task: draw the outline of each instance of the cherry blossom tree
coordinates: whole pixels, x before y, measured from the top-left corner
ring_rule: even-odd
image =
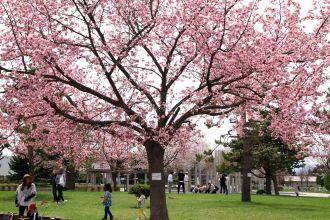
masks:
[[[195,129],[194,117],[207,116],[221,118],[233,113],[240,120],[243,111],[252,117],[261,109],[266,109],[275,115],[280,113],[283,117],[274,117],[273,132],[284,130],[293,132],[299,128],[283,123],[282,118],[288,118],[294,113],[290,121],[300,120],[317,107],[315,101],[319,95],[317,88],[324,83],[325,69],[329,66],[327,33],[329,29],[329,2],[319,1],[306,16],[301,16],[301,7],[297,1],[291,0],[276,1],[240,0],[211,0],[175,1],[153,0],[138,1],[126,0],[73,0],[67,1],[1,0],[0,39],[1,80],[5,82],[5,95],[1,103],[12,102],[7,114],[15,120],[9,122],[9,127],[18,119],[47,121],[56,125],[77,124],[111,132],[120,132],[127,142],[139,143],[145,147],[151,180],[151,219],[168,219],[164,186],[164,154],[172,146],[185,146]],[[68,129],[58,132],[50,129],[48,140],[56,140],[58,135],[66,140],[71,138],[63,136]],[[315,26],[306,31],[304,24],[312,20]],[[81,154],[90,154],[88,147]],[[152,173],[162,174],[160,178]]]

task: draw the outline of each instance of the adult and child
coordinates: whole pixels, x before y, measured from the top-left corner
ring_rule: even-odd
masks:
[[[101,219],[105,220],[108,219],[108,215],[110,218],[110,220],[114,220],[114,216],[111,211],[110,208],[112,205],[112,191],[111,184],[109,184],[109,183],[104,185],[104,196],[101,198],[103,199],[102,203],[104,207],[104,217]],[[140,189],[140,190],[137,196],[137,220],[146,220],[148,219],[145,213],[144,209],[146,197],[146,193],[144,189]]]
[[[219,187],[210,182],[206,185],[198,185],[200,184],[193,186],[195,187],[191,187],[191,192],[194,193],[209,193],[216,194],[219,189]]]
[[[16,207],[18,207],[19,211],[19,218],[23,218],[26,216],[30,220],[38,220],[39,218],[36,205],[33,200],[36,196],[37,192],[35,184],[33,182],[33,177],[27,173],[23,178],[21,183],[18,187],[16,191],[15,202]],[[65,176],[63,169],[60,169],[54,176],[52,186],[53,184],[53,197],[56,202],[65,201],[63,197],[63,189],[65,185]],[[108,183],[104,185],[104,194],[102,198],[102,203],[104,207],[104,217],[101,219],[108,219],[108,215],[111,220],[115,219],[110,209],[112,205],[112,191],[111,184]],[[137,197],[137,220],[147,219],[144,209],[145,202],[146,196],[144,189],[141,189]]]
[[[193,187],[190,188],[191,192],[196,193],[217,193],[217,192],[219,189],[219,187],[214,184],[210,182],[206,185],[202,185],[198,184]],[[227,175],[226,174],[222,174],[219,180],[220,184],[220,193],[224,193],[224,194],[228,195],[227,179]]]
[[[216,193],[219,189],[219,187],[209,182],[208,185],[204,186],[198,184],[193,187],[191,187],[190,191],[196,193],[200,192],[209,193]],[[183,194],[185,191],[188,187],[189,177],[187,171],[185,174],[181,169],[178,174],[177,173],[178,179],[177,192],[180,193],[182,187]],[[219,180],[220,184],[220,193],[228,194],[227,180],[227,176],[226,174],[222,174]],[[173,172],[170,172],[168,176],[167,183],[168,181],[168,192],[171,193],[173,184]]]
[[[32,219],[33,220],[38,219],[37,206],[33,203],[33,199],[35,198],[37,192],[35,184],[33,182],[33,178],[31,175],[27,174],[23,176],[22,182],[18,187],[16,191],[15,202],[16,207],[18,207],[19,215],[20,218],[26,216]],[[61,202],[65,202],[64,198],[63,197],[63,190],[65,186],[65,174],[63,169],[59,169],[54,176],[52,183],[52,188],[54,200],[58,203]]]
[[[210,193],[214,194],[220,189],[218,187],[210,182],[209,182],[207,187],[205,191],[205,193]]]

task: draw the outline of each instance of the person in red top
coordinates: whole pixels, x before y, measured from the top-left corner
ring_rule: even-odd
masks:
[[[28,210],[29,216],[29,220],[39,220],[39,218],[37,210],[36,204],[33,203],[29,205]]]

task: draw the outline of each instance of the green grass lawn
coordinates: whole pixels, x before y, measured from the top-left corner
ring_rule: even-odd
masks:
[[[171,220],[195,220],[199,219],[208,220],[248,219],[261,220],[273,220],[310,219],[316,220],[317,219],[330,219],[330,199],[326,198],[319,198],[289,197],[281,196],[277,197],[273,196],[252,196],[253,203],[243,205],[240,201],[240,195],[236,194],[227,196],[216,194],[190,194],[182,195],[172,194],[167,196],[167,203]],[[101,219],[103,213],[100,196],[103,194],[99,192],[73,192],[67,191],[63,193],[68,202],[58,206],[54,203],[50,202],[52,198],[50,192],[38,192],[37,201],[47,200],[49,206],[46,215],[53,216],[64,217],[68,219],[81,220],[94,220]],[[116,191],[113,195],[113,205],[112,209],[116,220],[131,220],[135,219],[135,197],[126,193]],[[14,204],[14,192],[6,192],[0,191],[0,212],[16,211]],[[39,212],[42,214],[45,208],[39,205]]]

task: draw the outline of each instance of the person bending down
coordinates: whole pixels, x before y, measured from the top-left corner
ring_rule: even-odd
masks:
[[[144,219],[146,220],[147,218],[147,217],[144,211],[145,197],[146,199],[145,194],[145,190],[143,189],[141,189],[137,198],[137,209],[138,207],[137,214],[137,218],[135,219],[140,220]]]

